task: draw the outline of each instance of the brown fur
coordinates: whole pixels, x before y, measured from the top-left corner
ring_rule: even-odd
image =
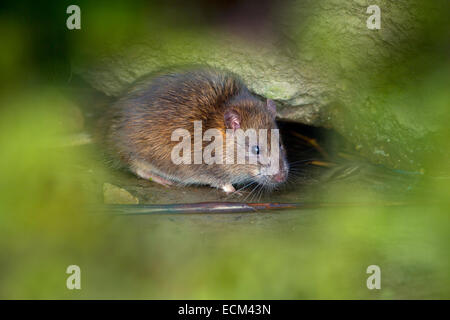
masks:
[[[171,162],[171,151],[178,141],[171,141],[172,132],[178,128],[186,129],[193,135],[193,121],[202,121],[203,132],[211,128],[217,128],[225,135],[226,128],[224,117],[226,110],[233,110],[240,115],[242,129],[272,129],[277,128],[273,115],[264,103],[254,96],[235,75],[207,68],[173,72],[164,75],[144,77],[131,86],[119,100],[115,102],[100,121],[100,134],[98,138],[106,149],[109,158],[122,167],[127,168],[141,176],[142,171],[148,172],[150,177],[156,176],[169,183],[190,184],[204,184],[222,188],[226,185],[243,183],[254,179],[259,165],[242,164],[224,165],[210,165],[204,164],[176,165]],[[283,150],[281,156],[281,168],[286,175],[288,169]],[[266,178],[257,182],[270,184],[274,182]],[[203,147],[210,143],[203,141]],[[194,150],[192,145],[192,160]]]

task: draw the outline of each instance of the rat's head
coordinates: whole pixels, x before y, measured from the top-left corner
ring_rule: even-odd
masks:
[[[287,180],[289,166],[286,158],[286,154],[275,119],[276,113],[276,105],[272,100],[268,99],[265,103],[258,100],[253,97],[241,98],[231,100],[227,105],[224,114],[224,121],[227,132],[233,138],[234,144],[234,165],[228,167],[235,176],[233,183],[247,183],[250,181],[254,181],[269,188],[273,188]],[[230,156],[227,152],[226,158]]]

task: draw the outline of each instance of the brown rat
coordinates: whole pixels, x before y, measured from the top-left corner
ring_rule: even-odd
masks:
[[[164,74],[148,76],[138,80],[107,111],[100,121],[99,138],[113,164],[130,170],[140,177],[166,185],[175,183],[180,185],[201,184],[219,188],[228,193],[236,191],[232,185],[238,185],[255,183],[272,188],[286,181],[289,169],[284,148],[281,143],[276,146],[279,150],[279,159],[276,172],[268,174],[268,164],[227,162],[231,158],[236,160],[239,144],[233,134],[239,129],[267,129],[267,146],[251,145],[249,139],[245,139],[245,160],[261,154],[269,155],[272,148],[270,134],[278,129],[275,120],[275,103],[270,100],[264,102],[254,96],[236,76],[230,73],[209,68],[198,68],[189,70],[175,71]],[[223,154],[217,154],[217,158],[223,158],[222,164],[214,163],[187,163],[175,164],[173,158],[173,150],[181,141],[172,141],[174,130],[182,129],[194,136],[194,121],[200,121],[202,136],[209,129],[216,129],[226,142],[227,131],[235,141],[234,153],[225,148]],[[211,142],[201,141],[200,149],[194,146],[195,137],[190,143],[191,160]],[[216,155],[214,150],[211,155]]]

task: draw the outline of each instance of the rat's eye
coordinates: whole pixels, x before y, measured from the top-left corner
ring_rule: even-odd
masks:
[[[256,155],[258,155],[260,151],[259,146],[256,145],[251,148],[251,152]]]

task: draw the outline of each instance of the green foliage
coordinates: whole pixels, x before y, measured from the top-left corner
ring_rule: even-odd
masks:
[[[51,64],[40,64],[38,46],[50,46],[49,42],[36,45],[32,25],[15,23],[12,13],[9,20],[1,20],[0,29],[3,33],[0,65],[8,68],[0,76],[4,82],[7,74],[10,82],[0,93],[0,263],[0,298],[40,299],[115,298],[240,298],[245,299],[352,298],[375,299],[420,298],[449,298],[449,240],[450,180],[443,174],[450,171],[448,158],[437,157],[426,150],[417,155],[433,177],[421,179],[420,185],[404,200],[414,205],[403,207],[371,206],[323,209],[213,218],[209,216],[197,217],[146,216],[122,217],[95,214],[89,209],[100,202],[101,184],[91,189],[92,174],[100,181],[107,181],[101,168],[90,174],[80,169],[79,163],[91,161],[84,149],[58,148],[56,141],[67,132],[71,119],[66,111],[73,107],[74,96],[58,89],[68,81],[65,77],[52,77]],[[432,117],[439,134],[424,135],[423,145],[437,145],[443,150],[449,150],[450,132],[448,128],[448,62],[436,60],[425,69],[419,82],[404,82],[401,91],[393,90],[384,77],[374,77],[365,89],[384,99],[367,102],[378,107],[362,123],[372,123],[373,127],[361,127],[360,118],[346,118],[354,127],[353,135],[362,130],[376,130],[376,124],[382,122],[385,129],[397,124],[386,119],[385,111],[396,115],[396,120],[417,127],[423,118]],[[107,9],[90,3],[85,15],[100,14],[103,18],[91,23],[92,33],[84,31],[75,42],[66,45],[77,59],[83,46],[96,47],[96,39],[115,32],[120,39],[128,37],[136,27],[141,30],[146,16],[138,5],[108,5]],[[308,24],[325,27],[323,37],[315,37],[318,50],[325,52],[324,61],[339,62],[350,73],[361,71],[358,57],[354,61],[351,47],[338,54],[333,48],[332,33],[325,32],[334,25],[321,20],[328,18],[336,22],[339,17],[330,12],[330,17],[312,17]],[[383,196],[357,189],[353,184],[344,182],[337,187],[326,189],[326,194],[314,196],[321,201],[366,201],[381,203],[392,200]],[[82,272],[82,290],[67,291],[65,269],[72,264],[80,265]],[[366,267],[372,264],[380,265],[382,272],[382,289],[370,291],[366,288]],[[342,77],[342,86],[350,85],[346,110],[365,102],[353,97],[354,82]],[[153,24],[164,20],[152,11]],[[168,31],[176,42],[176,29]],[[58,57],[64,63],[70,55]],[[381,144],[387,138],[379,137]],[[364,78],[364,73],[355,80]]]

